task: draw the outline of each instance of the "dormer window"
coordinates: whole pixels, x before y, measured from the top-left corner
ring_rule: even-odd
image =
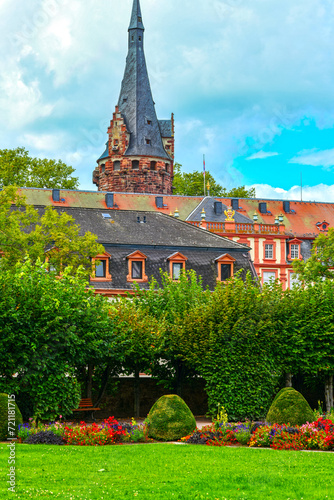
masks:
[[[142,23],[142,17],[138,16],[138,22],[141,23]]]
[[[145,268],[147,256],[140,252],[141,251],[137,251],[127,256],[128,264],[128,269],[127,282],[147,282],[148,278],[145,272]]]
[[[234,274],[234,264],[236,260],[228,254],[224,254],[216,259],[215,261],[217,264],[217,281],[222,282],[224,282],[231,278]]]
[[[319,222],[315,225],[318,227],[319,231],[323,232],[328,231],[328,229],[330,225],[328,222],[324,221],[323,222]]]
[[[109,270],[109,263],[111,255],[106,252],[100,255],[96,256],[96,258],[92,259],[92,272],[91,281],[111,281],[112,277]]]
[[[189,259],[179,252],[177,252],[173,254],[167,259],[169,262],[169,270],[170,278],[175,281],[179,280],[182,272],[185,271],[186,263],[186,261]]]

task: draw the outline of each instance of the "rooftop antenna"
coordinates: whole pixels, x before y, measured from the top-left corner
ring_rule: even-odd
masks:
[[[203,153],[203,168],[204,184],[204,198],[206,195],[206,171],[205,160],[205,156]]]

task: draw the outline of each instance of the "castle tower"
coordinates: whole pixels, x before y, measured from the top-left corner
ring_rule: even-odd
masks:
[[[97,185],[99,191],[165,194],[172,194],[173,167],[174,153],[174,120],[172,115],[171,120],[158,120],[152,95],[146,64],[144,52],[144,29],[139,0],[133,0],[133,6],[129,29],[129,45],[125,71],[118,102],[108,130],[108,138],[105,151],[97,161],[98,165],[95,169],[93,175],[93,183]]]

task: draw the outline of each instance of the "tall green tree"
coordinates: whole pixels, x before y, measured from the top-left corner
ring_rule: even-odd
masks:
[[[118,333],[118,337],[123,339],[122,349],[123,359],[122,371],[128,375],[134,375],[134,417],[140,417],[140,371],[151,375],[153,365],[159,357],[165,332],[165,323],[162,317],[158,319],[153,315],[148,313],[148,308],[138,307],[138,299],[131,300],[127,299],[120,299],[116,305],[111,309],[111,317],[115,326],[114,327]]]
[[[0,150],[0,187],[12,185],[23,187],[47,188],[78,189],[78,178],[72,176],[75,170],[60,160],[56,160],[33,158],[29,156],[29,152],[24,148],[20,148],[13,149],[6,149]]]
[[[189,173],[182,172],[182,165],[176,163],[174,166],[173,194],[177,195],[192,196],[204,196],[204,179],[203,172],[196,171]],[[252,198],[256,196],[255,187],[248,190],[243,186],[235,188],[229,191],[218,183],[208,170],[205,177],[205,183],[210,183],[210,195],[216,197]]]
[[[98,244],[96,236],[89,232],[81,236],[79,227],[71,216],[66,213],[60,213],[51,207],[47,207],[39,211],[32,206],[27,204],[24,197],[18,195],[15,187],[8,187],[0,191],[0,250],[2,254],[2,267],[11,267],[17,262],[21,262],[28,256],[33,262],[48,260],[50,268],[55,270],[59,274],[68,265],[75,267],[82,265],[89,274],[91,270],[91,258],[104,252],[103,246]]]
[[[106,356],[112,356],[120,340],[115,335],[110,319],[108,300],[87,288],[87,280],[80,267],[75,271],[69,268],[64,269],[62,277],[58,278],[52,273],[47,272],[47,266],[39,261],[35,264],[28,260],[7,271],[1,270],[0,279],[0,392],[15,393],[21,402],[27,399],[32,402],[32,412],[37,419],[55,419],[59,414],[66,416],[72,413],[72,409],[77,407],[82,392],[77,379],[77,370],[91,363],[101,363]]]
[[[322,233],[314,240],[311,252],[311,257],[306,261],[301,261],[297,260],[293,261],[293,266],[294,270],[299,276],[300,280],[309,283],[320,281],[324,279],[334,279],[334,274],[332,270],[334,266],[334,228],[329,228],[328,233]]]
[[[152,316],[160,323],[165,324],[163,340],[160,346],[160,351],[152,368],[152,375],[161,383],[173,390],[181,397],[184,381],[195,375],[193,367],[185,362],[183,355],[182,337],[183,333],[183,326],[193,314],[197,307],[206,303],[209,299],[210,292],[203,290],[201,277],[197,276],[194,270],[181,273],[179,280],[173,281],[167,273],[162,273],[162,287],[152,278],[148,291],[138,290],[133,302],[136,308],[148,316]]]
[[[226,284],[218,284],[207,303],[196,308],[184,323],[179,343],[183,353],[183,359],[194,366],[200,375],[205,379],[208,398],[209,412],[215,416],[218,404],[225,407],[230,418],[234,420],[255,419],[265,416],[278,386],[278,381],[281,371],[276,355],[277,349],[274,324],[271,315],[271,293],[266,288],[262,290],[248,275],[245,283],[240,277],[235,277]]]

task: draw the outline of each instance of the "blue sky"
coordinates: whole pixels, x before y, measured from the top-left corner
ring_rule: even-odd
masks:
[[[300,199],[300,177],[302,172],[305,200],[334,201],[334,4],[331,0],[184,0],[140,0],[145,28],[145,52],[158,118],[165,119],[174,111],[176,123],[176,160],[183,165],[185,171],[201,170],[203,153],[206,157],[207,168],[227,189],[242,184],[256,187],[258,197]],[[15,2],[11,0],[0,0],[0,148],[26,147],[32,155],[60,159],[72,165],[80,179],[81,189],[95,189],[91,182],[92,172],[107,140],[107,126],[118,99],[127,51],[127,32],[133,0],[34,0]]]

